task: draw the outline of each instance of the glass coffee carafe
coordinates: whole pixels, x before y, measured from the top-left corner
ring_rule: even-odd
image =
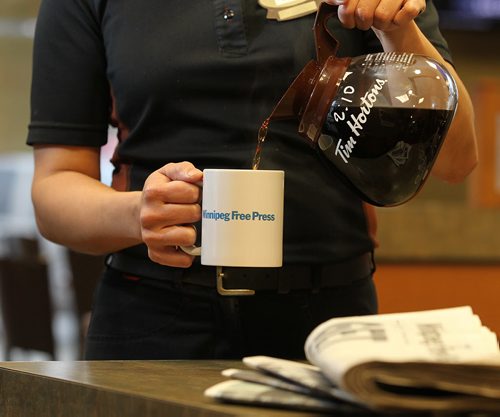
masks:
[[[309,62],[292,84],[275,108],[267,121],[293,117],[299,119],[298,133],[311,143],[335,175],[339,175],[362,199],[376,206],[394,206],[406,202],[418,193],[427,178],[436,159],[456,110],[458,97],[456,84],[447,70],[436,61],[428,57],[407,53],[378,53],[349,58],[336,58],[338,44],[326,27],[326,21],[337,11],[335,7],[322,2],[317,15],[314,30],[316,42],[317,60]]]

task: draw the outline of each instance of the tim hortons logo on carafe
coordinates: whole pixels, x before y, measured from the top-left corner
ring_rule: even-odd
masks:
[[[348,163],[351,155],[357,142],[354,137],[359,138],[368,120],[369,115],[377,100],[379,94],[383,87],[387,82],[387,80],[375,79],[373,86],[365,95],[360,98],[361,105],[357,114],[351,114],[350,119],[346,120],[346,122],[354,136],[350,136],[344,143],[342,137],[338,140],[334,154],[340,156],[344,163]],[[343,91],[344,95],[339,99],[348,103],[352,103],[352,100],[345,96],[346,95],[355,93],[354,88],[347,86]],[[334,111],[333,115],[335,122],[343,122],[346,118],[346,113],[343,111]],[[350,107],[345,107],[346,111]],[[325,140],[325,138],[320,139]]]

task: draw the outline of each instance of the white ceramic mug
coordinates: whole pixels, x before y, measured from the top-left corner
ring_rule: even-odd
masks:
[[[202,265],[248,267],[282,267],[284,180],[284,171],[274,170],[205,169],[203,180],[201,247],[181,247],[185,251],[193,255],[201,255]]]

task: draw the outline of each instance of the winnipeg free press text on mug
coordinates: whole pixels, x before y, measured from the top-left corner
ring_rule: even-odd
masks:
[[[182,247],[184,251],[194,255],[201,255],[202,265],[249,267],[282,267],[283,233],[284,171],[270,170],[205,169],[203,182],[201,247]]]

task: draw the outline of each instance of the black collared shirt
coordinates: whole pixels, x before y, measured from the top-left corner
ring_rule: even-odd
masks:
[[[117,168],[115,186],[133,190],[141,189],[148,174],[168,162],[188,160],[201,169],[209,167],[250,168],[259,127],[295,77],[309,60],[316,58],[312,30],[314,14],[283,22],[267,19],[265,10],[254,0],[42,0],[35,38],[31,120],[28,144],[55,144],[99,147],[106,143],[109,123],[119,126],[120,143],[114,157]],[[285,237],[284,257],[286,263],[333,263],[374,249],[363,203],[320,163],[315,150],[298,135],[296,121],[272,123],[263,151],[261,169],[285,169]],[[344,30],[335,18],[329,22],[340,45],[339,56],[355,56],[382,50],[372,31]],[[438,29],[437,12],[429,0],[427,10],[418,20],[419,25],[446,59],[450,59],[446,44]],[[148,263],[144,248],[124,251]]]

